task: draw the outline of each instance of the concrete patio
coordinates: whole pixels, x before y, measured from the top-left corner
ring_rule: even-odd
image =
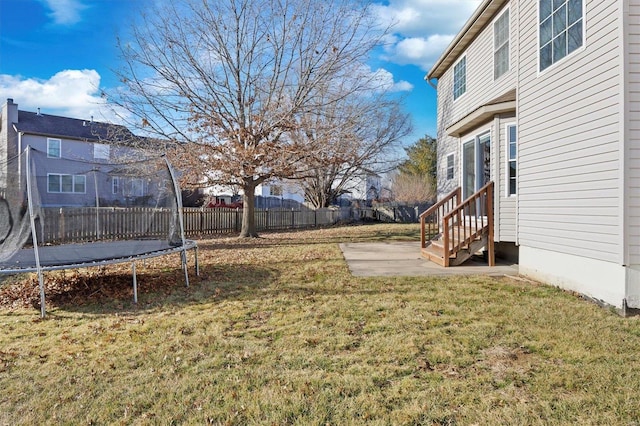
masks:
[[[496,266],[490,268],[486,263],[470,260],[459,266],[445,268],[421,257],[419,242],[378,242],[374,243],[341,243],[340,247],[351,272],[355,276],[410,276],[449,275],[483,275],[500,276],[509,275],[514,276],[519,274],[518,264],[504,263],[496,260]]]

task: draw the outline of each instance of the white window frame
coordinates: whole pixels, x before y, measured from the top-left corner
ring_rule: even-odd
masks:
[[[505,195],[508,197],[513,197],[517,196],[518,170],[518,131],[516,122],[505,123],[505,162],[506,166],[505,173]],[[512,194],[510,187],[511,182],[510,169],[511,162],[515,162],[516,166],[516,174],[515,178],[516,186],[516,191]],[[510,148],[511,144],[510,135],[510,127],[515,127],[516,131],[514,144],[516,148],[515,157],[511,159],[511,152]]]
[[[455,101],[459,99],[467,93],[467,56],[465,53],[454,65],[452,69],[453,70],[452,75],[452,84],[453,100]],[[456,69],[464,60],[464,89],[461,93],[457,94],[456,87]]]
[[[455,179],[455,153],[453,152],[448,154],[447,153],[446,160],[446,180],[451,180]],[[451,165],[449,165],[449,160],[451,157]],[[451,169],[451,177],[449,177],[449,172]]]
[[[120,179],[118,176],[114,176],[112,179],[112,194],[119,194],[121,186],[120,185]]]
[[[537,18],[536,22],[537,36],[536,42],[537,52],[537,72],[539,76],[546,74],[548,72],[571,57],[586,49],[587,42],[586,33],[587,22],[586,9],[586,0],[581,0],[582,8],[582,45],[570,53],[565,54],[563,57],[554,62],[552,57],[551,64],[543,70],[541,70],[541,58],[540,33],[541,22],[540,21],[540,1],[537,2]],[[553,43],[553,33],[550,43]],[[569,0],[564,0],[566,5]],[[568,28],[563,31],[567,32]],[[552,19],[553,14],[552,14],[550,19]],[[568,18],[568,11],[567,13],[567,20]]]
[[[54,173],[47,173],[47,193],[64,194],[86,194],[86,175],[77,175]],[[71,177],[71,191],[63,191],[62,178],[65,177]],[[53,176],[57,176],[58,180],[59,190],[57,191],[50,191],[50,181]],[[81,179],[83,182],[84,190],[81,192],[76,190],[76,186]]]
[[[58,138],[47,138],[47,157],[50,158],[61,158],[62,150],[62,140]],[[58,155],[51,155],[51,147],[54,142],[58,144],[57,145]]]
[[[510,53],[511,19],[509,6],[493,21],[493,63],[494,81],[498,79],[509,72],[511,63],[510,60]],[[496,29],[498,22],[502,19],[506,17],[507,23],[507,35],[506,39],[500,46],[496,46]],[[498,52],[506,45],[507,57],[507,68],[498,76],[496,67],[497,66],[496,57]]]

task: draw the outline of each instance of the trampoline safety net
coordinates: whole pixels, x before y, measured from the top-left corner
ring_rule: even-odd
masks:
[[[180,214],[179,187],[175,182],[171,166],[164,157],[132,159],[131,148],[118,154],[117,147],[112,146],[110,152],[78,153],[74,159],[36,150],[30,147],[7,161],[0,161],[0,273],[10,271],[34,270],[38,261],[42,270],[121,260],[185,246]],[[91,157],[93,161],[86,161],[81,157]],[[66,153],[66,157],[75,157]]]

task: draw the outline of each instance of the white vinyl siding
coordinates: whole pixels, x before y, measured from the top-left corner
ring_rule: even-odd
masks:
[[[456,165],[459,165],[461,157],[459,138],[450,136],[446,133],[446,128],[481,106],[515,88],[517,73],[513,72],[508,72],[499,79],[494,81],[494,34],[493,25],[487,25],[465,52],[467,74],[466,79],[466,94],[453,102],[453,66],[448,69],[438,81],[437,136],[440,155],[438,162],[438,199],[452,191],[459,183],[458,175],[452,180],[447,180],[446,154],[456,153]],[[511,2],[509,7],[510,15],[510,42],[511,46],[510,69],[516,69],[518,65],[518,53],[515,47],[518,34],[518,20],[513,18],[518,12],[518,2]]]
[[[628,236],[627,234],[629,263],[633,265],[640,265],[640,0],[631,0],[629,8],[628,25],[629,36],[627,46],[628,52],[627,95],[628,93],[627,126],[628,144],[626,152],[627,164],[626,170],[628,174],[626,178]]]
[[[584,45],[584,7],[583,0],[538,0],[539,36],[539,68],[541,72],[566,57]]]
[[[500,17],[496,21],[494,24],[494,79],[497,79],[506,73],[509,69],[509,56],[510,52],[509,31],[509,24],[510,20],[509,15],[509,9],[506,9]]]
[[[535,36],[538,19],[537,2],[521,2],[520,23],[529,23],[528,27],[521,27],[520,54],[520,82],[518,94],[518,237],[520,245],[612,262],[620,262],[622,257],[619,212],[622,206],[620,196],[620,90],[620,44],[617,18],[619,2],[588,0],[585,5],[585,21],[589,26],[586,31],[585,48],[578,54],[571,55],[553,68],[553,72],[538,74],[537,67],[538,41]]]
[[[95,160],[108,160],[110,157],[110,145],[97,143],[93,143],[93,155]]]

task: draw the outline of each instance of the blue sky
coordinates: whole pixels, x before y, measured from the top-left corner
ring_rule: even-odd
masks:
[[[116,46],[116,36],[126,38],[127,32],[141,7],[154,0],[0,0],[0,102],[12,97],[20,109],[34,111],[39,107],[45,113],[110,121],[113,119],[100,96],[101,90],[112,90],[118,87],[118,82],[111,70],[118,67],[118,52]],[[412,114],[415,131],[404,143],[409,144],[426,134],[436,136],[436,93],[423,79],[426,72],[478,5],[481,0],[383,0],[377,7],[377,15],[381,21],[395,21],[394,34],[389,37],[387,48],[376,53],[369,64],[373,70],[383,73],[396,90],[406,95],[406,110]]]

